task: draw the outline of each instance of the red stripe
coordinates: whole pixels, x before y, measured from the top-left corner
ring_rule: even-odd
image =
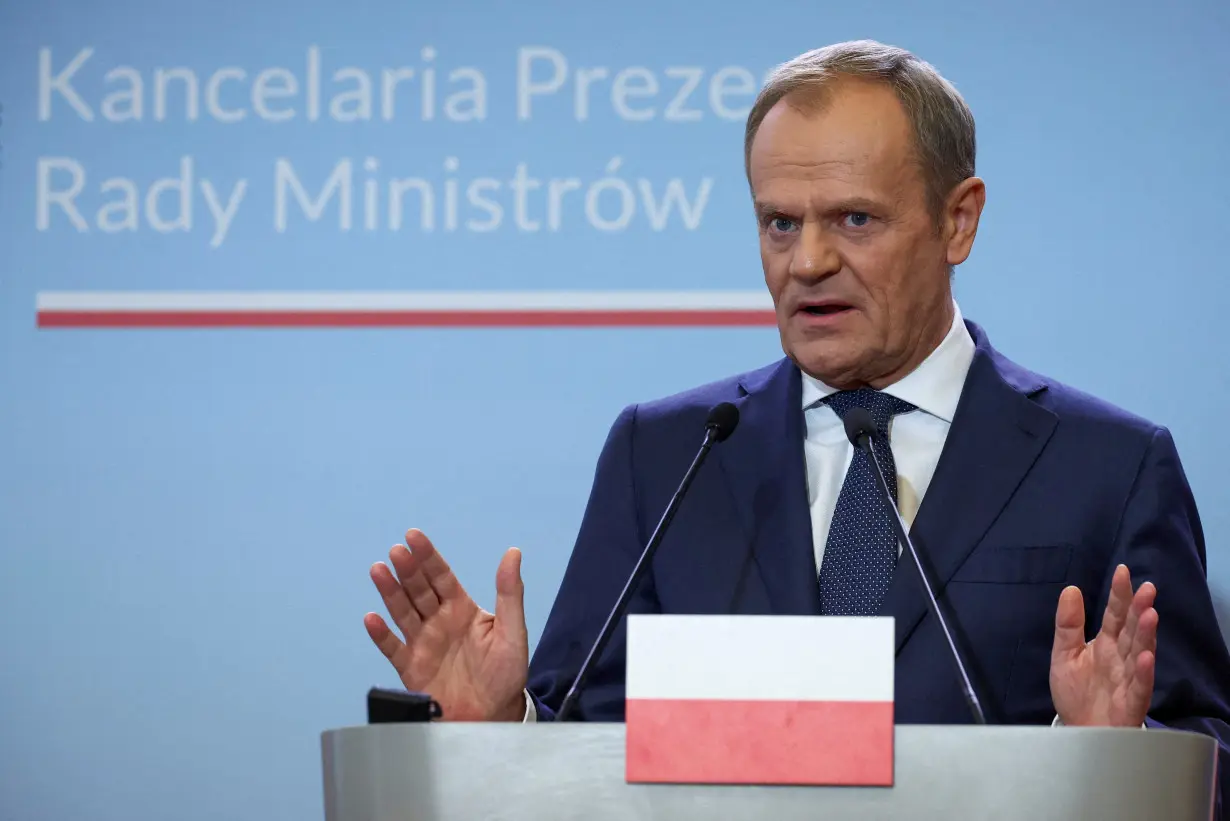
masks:
[[[776,322],[773,310],[603,310],[413,311],[400,310],[380,311],[136,311],[106,310],[88,311],[46,310],[38,312],[38,326],[46,328],[168,328],[249,327],[477,327],[500,328],[531,327],[735,327],[773,326]]]
[[[627,740],[626,778],[630,782],[829,785],[891,785],[893,781],[894,712],[892,702],[823,702],[670,700],[629,699],[626,708]]]

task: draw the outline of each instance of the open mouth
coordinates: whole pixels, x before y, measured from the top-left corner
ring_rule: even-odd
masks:
[[[853,309],[850,305],[841,303],[822,303],[822,304],[801,305],[802,312],[814,316],[831,316],[843,313]]]

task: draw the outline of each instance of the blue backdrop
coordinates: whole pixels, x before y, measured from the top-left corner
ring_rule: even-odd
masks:
[[[1222,323],[1230,304],[1225,268],[1230,90],[1224,62],[1230,11],[1224,2],[1124,3],[699,3],[628,0],[617,5],[390,1],[161,3],[45,1],[0,3],[0,818],[10,821],[260,820],[321,818],[319,731],[363,720],[364,689],[396,680],[363,631],[362,613],[380,606],[366,571],[410,525],[430,532],[479,601],[491,605],[496,561],[509,544],[523,548],[531,637],[539,633],[567,557],[606,429],[622,406],[760,365],[781,355],[774,329],[74,329],[38,327],[38,294],[86,291],[757,291],[763,287],[741,156],[742,117],[758,83],[774,64],[824,43],[867,36],[913,49],[952,79],[974,108],[989,202],[972,259],[957,271],[960,306],[1012,357],[1172,428],[1205,518],[1211,582],[1222,599],[1230,592],[1230,513],[1224,488],[1230,397]],[[632,187],[629,210],[615,188],[587,210],[590,188],[613,173]],[[389,180],[410,178],[400,221],[387,208]],[[350,229],[341,205],[350,184]]]

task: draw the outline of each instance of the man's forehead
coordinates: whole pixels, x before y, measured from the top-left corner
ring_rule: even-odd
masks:
[[[908,161],[900,162],[892,158],[881,158],[864,152],[850,157],[825,158],[817,156],[802,161],[790,158],[769,156],[764,163],[752,163],[751,182],[756,204],[793,203],[805,201],[814,206],[855,198],[890,200],[901,199],[903,189],[918,181],[917,170]]]
[[[788,97],[776,105],[765,118],[753,142],[749,160],[750,178],[758,200],[778,196],[799,196],[805,189],[818,196],[872,195],[876,191],[889,196],[918,179],[908,122],[891,91],[880,86],[832,93],[821,106],[802,105]]]

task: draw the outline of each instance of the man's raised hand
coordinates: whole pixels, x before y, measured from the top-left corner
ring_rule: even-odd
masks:
[[[524,612],[524,589],[520,574],[521,553],[513,547],[504,554],[495,577],[497,594],[494,614],[483,611],[467,593],[440,553],[423,532],[413,529],[407,532],[404,545],[395,545],[389,553],[391,568],[382,562],[373,565],[370,575],[403,639],[398,637],[379,614],[369,612],[363,620],[369,636],[394,667],[407,690],[427,693],[440,704],[444,720],[520,720],[525,713],[524,691],[528,666],[528,640]]]
[[[1157,591],[1151,582],[1145,582],[1134,594],[1128,567],[1120,565],[1114,573],[1111,590],[1099,634],[1086,643],[1083,596],[1077,587],[1067,587],[1061,595],[1056,613],[1056,626],[1050,673],[1052,697],[1058,715],[1064,724],[1083,726],[1142,726],[1149,708],[1153,692],[1158,620],[1158,614],[1153,606]]]

